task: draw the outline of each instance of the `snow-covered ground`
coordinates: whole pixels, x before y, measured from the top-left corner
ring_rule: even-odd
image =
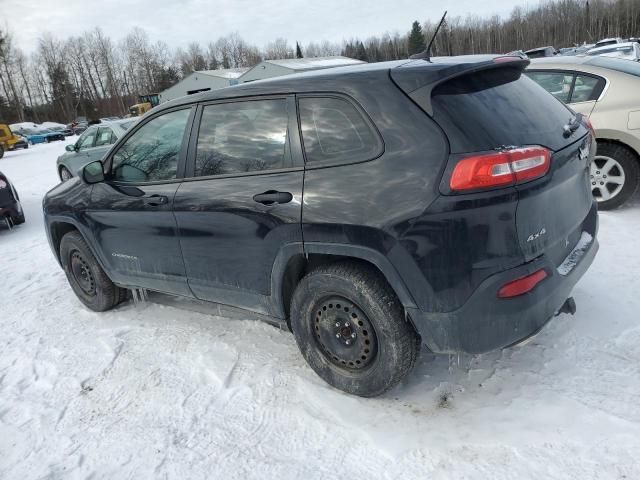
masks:
[[[79,304],[49,249],[42,224],[41,198],[57,181],[54,165],[65,144],[51,143],[4,155],[0,168],[13,181],[22,198],[28,223],[12,231],[0,231],[0,478],[23,480],[41,478],[143,479],[152,478],[193,479],[419,478],[450,479],[636,479],[640,477],[640,254],[640,201],[622,210],[601,214],[600,250],[594,265],[574,290],[578,314],[556,318],[528,345],[482,356],[432,357],[424,355],[405,383],[382,398],[368,400],[347,396],[326,386],[305,364],[290,334],[229,309],[213,309],[215,316],[153,303],[138,305],[128,303],[106,314],[92,313]]]

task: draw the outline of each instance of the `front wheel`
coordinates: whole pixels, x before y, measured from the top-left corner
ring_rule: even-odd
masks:
[[[66,167],[62,166],[63,167],[60,167],[59,173],[61,181],[64,182],[72,178],[72,174],[70,172]]]
[[[640,165],[637,157],[628,149],[621,145],[606,143],[598,143],[596,154],[590,168],[590,179],[593,196],[597,200],[599,210],[611,210],[620,206],[633,196],[638,187],[640,180]]]
[[[326,265],[311,272],[301,280],[294,293],[291,306],[291,327],[297,343],[304,357],[313,370],[330,385],[351,394],[367,397],[377,396],[389,390],[399,383],[413,367],[419,351],[419,338],[413,327],[404,317],[402,305],[383,277],[372,267],[355,263],[348,262]]]
[[[81,235],[77,232],[68,232],[62,239],[60,246],[60,258],[67,278],[73,290],[82,303],[90,309],[99,312],[109,310],[122,301],[125,297],[126,290],[120,288],[112,283],[100,266]]]

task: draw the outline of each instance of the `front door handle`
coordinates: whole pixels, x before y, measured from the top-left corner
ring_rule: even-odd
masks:
[[[146,205],[155,207],[156,206],[164,205],[168,203],[168,198],[167,196],[159,195],[155,194],[157,195],[153,195],[146,197],[144,197],[143,200],[145,204]]]
[[[253,196],[253,200],[264,205],[274,205],[277,203],[288,203],[293,200],[293,196],[288,192],[278,192],[274,190],[269,190],[269,191],[255,195]]]
[[[293,200],[293,195],[289,192],[280,192],[272,190],[260,194],[253,195],[253,200],[259,203],[266,205],[271,205],[288,203]]]

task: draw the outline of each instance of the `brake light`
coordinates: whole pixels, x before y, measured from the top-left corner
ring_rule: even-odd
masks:
[[[462,159],[456,165],[451,176],[450,183],[451,190],[458,191],[503,187],[525,182],[544,176],[549,171],[551,154],[548,149],[538,146],[533,147],[525,147],[493,153],[473,156]]]
[[[507,283],[500,288],[497,296],[500,298],[510,298],[522,295],[529,292],[534,289],[537,284],[547,278],[547,273],[543,268],[533,273]]]

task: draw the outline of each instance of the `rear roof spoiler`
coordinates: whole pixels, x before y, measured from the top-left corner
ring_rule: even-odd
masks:
[[[455,78],[477,72],[500,68],[515,68],[523,70],[531,63],[526,56],[509,54],[500,56],[492,55],[481,55],[433,58],[433,62],[426,62],[422,60],[417,60],[406,63],[390,70],[390,76],[393,82],[428,113],[432,116],[431,99],[432,90],[438,85]]]

